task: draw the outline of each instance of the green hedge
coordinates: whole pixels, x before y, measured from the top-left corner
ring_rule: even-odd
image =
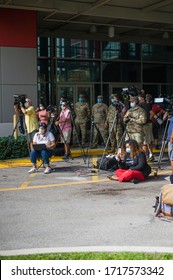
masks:
[[[23,136],[19,136],[16,140],[14,137],[10,136],[8,137],[0,137],[0,158],[1,160],[5,159],[9,159],[20,158],[29,156],[28,146],[26,138]]]

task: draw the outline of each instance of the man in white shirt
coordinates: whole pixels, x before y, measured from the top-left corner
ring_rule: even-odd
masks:
[[[35,133],[33,140],[33,145],[36,144],[45,144],[46,148],[41,150],[34,150],[36,149],[31,150],[30,157],[33,167],[27,172],[29,173],[33,173],[37,172],[37,167],[36,162],[38,158],[42,158],[44,163],[45,169],[44,174],[47,174],[51,172],[51,169],[49,165],[49,159],[52,155],[53,153],[53,149],[55,146],[55,140],[54,135],[50,132],[47,131],[47,125],[44,123],[40,123],[39,128],[39,132]]]

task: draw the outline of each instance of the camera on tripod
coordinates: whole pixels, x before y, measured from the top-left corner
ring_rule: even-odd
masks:
[[[132,96],[138,96],[139,89],[138,89],[134,86],[130,87],[122,88],[122,90],[121,94],[124,100],[129,100],[129,96],[131,95]]]
[[[167,112],[169,115],[173,115],[173,105],[172,100],[171,98],[159,97],[154,99],[154,103],[158,105],[164,109],[166,113]]]
[[[48,105],[48,108],[47,106],[46,111],[50,113],[50,117],[53,118],[55,118],[57,115],[57,107],[52,105]]]
[[[23,107],[24,107],[26,96],[27,95],[13,95],[14,99],[14,105],[16,109],[20,112],[21,112],[20,103],[22,103]]]

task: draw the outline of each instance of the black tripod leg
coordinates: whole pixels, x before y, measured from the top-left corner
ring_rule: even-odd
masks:
[[[75,129],[75,131],[78,143],[81,150],[84,162],[86,165],[86,155],[84,149],[82,147],[81,143],[79,139],[78,132],[77,131],[75,122],[72,115],[71,111],[70,109],[70,114],[72,123],[73,125],[73,129]]]
[[[89,154],[90,149],[91,150],[93,142],[94,132],[94,123],[92,120],[91,124],[90,135],[90,139],[89,146],[87,150],[88,160],[88,168],[90,163],[90,158],[91,156]]]

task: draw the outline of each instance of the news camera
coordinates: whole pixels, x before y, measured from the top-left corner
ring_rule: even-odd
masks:
[[[154,99],[154,103],[158,105],[164,109],[164,111],[165,111],[172,115],[173,113],[173,99],[171,98],[163,97],[159,97]]]
[[[48,105],[46,108],[46,111],[50,113],[51,118],[55,118],[57,115],[57,107],[52,105]]]
[[[133,96],[138,96],[138,92],[141,91],[134,86],[130,87],[122,88],[122,90],[121,94],[124,100],[128,100],[130,95]]]
[[[19,108],[17,109],[20,109],[20,104],[21,102],[24,107],[26,96],[27,95],[13,95],[14,99],[14,107],[15,105]]]

